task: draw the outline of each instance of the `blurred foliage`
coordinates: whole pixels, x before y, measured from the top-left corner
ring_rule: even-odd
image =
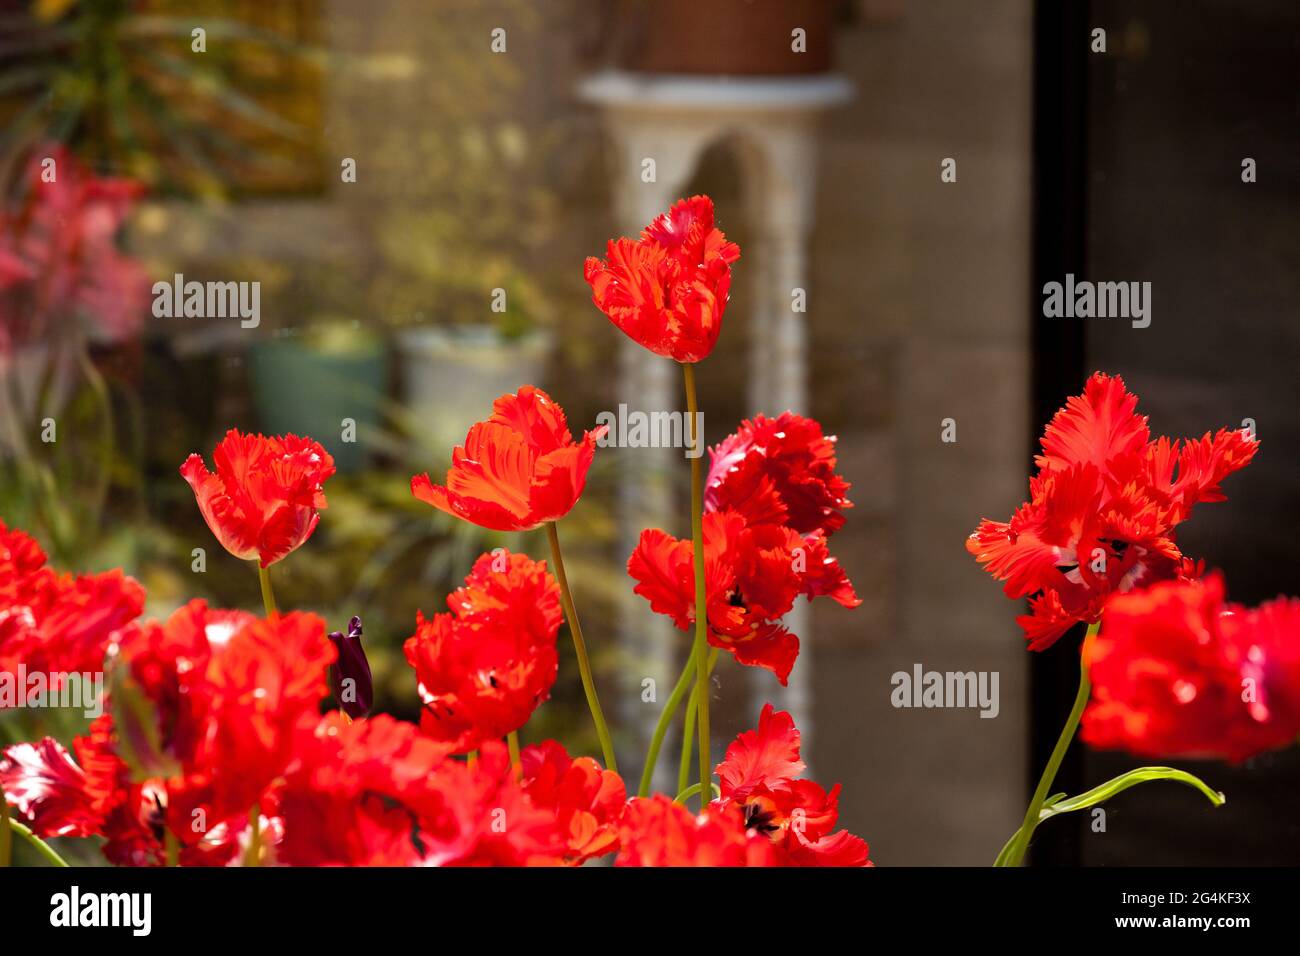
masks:
[[[487,26],[508,21],[512,53],[535,42],[546,13],[527,0],[445,0],[413,30],[401,9],[325,3],[242,0],[0,0],[0,147],[7,156],[51,136],[68,142],[99,169],[138,176],[153,185],[155,198],[135,220],[132,246],[154,237],[151,270],[159,276],[255,278],[262,283],[262,335],[285,334],[326,352],[349,349],[349,331],[437,324],[493,324],[506,338],[557,319],[557,302],[586,302],[575,238],[556,234],[568,219],[554,190],[556,164],[572,160],[571,129],[552,128],[529,112],[521,58],[486,54]],[[26,472],[0,467],[0,517],[35,533],[60,568],[87,571],[122,565],[146,586],[149,616],[163,617],[192,597],[260,612],[256,573],[217,545],[177,469],[191,451],[206,455],[226,429],[259,430],[243,334],[222,338],[197,323],[91,351],[60,411],[60,442],[13,457]],[[544,536],[490,534],[412,500],[409,475],[445,466],[451,449],[421,446],[418,412],[387,402],[381,425],[358,436],[369,454],[365,470],[332,478],[326,488],[329,505],[312,540],[270,570],[281,608],[318,612],[334,630],[362,616],[380,710],[418,719],[414,679],[400,646],[414,631],[416,611],[440,612],[479,554],[499,545],[550,560]],[[607,708],[618,706],[613,674],[627,670],[614,639],[617,601],[630,587],[615,547],[612,459],[598,454],[583,501],[562,527],[569,570]],[[559,680],[523,734],[525,743],[555,736],[574,752],[598,753],[567,630],[561,630]],[[593,309],[565,316],[568,350],[557,360],[600,373],[579,379],[567,364],[552,373],[571,384],[561,395],[576,429],[601,407],[609,348],[580,331],[606,325]],[[28,712],[0,717],[0,736],[29,739],[46,729],[65,740],[82,728]],[[319,235],[296,214],[324,210],[339,229]],[[190,52],[190,31],[199,22],[208,30],[206,60]],[[340,182],[340,161],[357,160],[357,182]],[[289,224],[272,240],[247,223]],[[494,288],[506,289],[506,313],[489,309]],[[194,548],[206,549],[205,571],[192,569]],[[570,177],[600,180],[585,166]],[[570,267],[555,270],[557,246]]]
[[[30,148],[45,141],[72,143],[91,164],[144,182],[156,193],[177,193],[215,199],[239,193],[321,188],[322,67],[327,60],[315,41],[319,32],[319,0],[293,6],[232,1],[180,2],[173,0],[37,0],[31,3],[10,3],[0,21],[0,115],[5,121],[0,143],[4,161],[12,164]],[[203,51],[196,50],[195,29],[203,29]]]
[[[510,50],[528,43],[540,24],[540,13],[527,0],[501,0],[487,5],[471,0],[444,0],[434,21],[412,30],[407,12],[399,6],[383,12],[355,10],[331,22],[332,41],[345,50],[383,49],[384,76],[345,74],[334,87],[329,137],[339,156],[357,161],[357,180],[333,190],[350,229],[346,249],[303,268],[295,295],[305,291],[306,315],[317,302],[366,320],[397,327],[430,324],[492,324],[509,337],[553,318],[554,282],[537,261],[554,240],[557,201],[544,181],[548,157],[559,144],[519,109],[523,80],[517,57],[488,53],[488,25],[508,21]],[[505,289],[508,306],[504,314],[491,311],[492,289]],[[396,104],[383,112],[373,109],[376,95]],[[393,121],[394,115],[419,118],[414,125]]]

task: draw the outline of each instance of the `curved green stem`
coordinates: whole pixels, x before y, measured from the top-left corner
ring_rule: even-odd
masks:
[[[993,864],[995,868],[1007,866],[1006,861],[1009,854],[1019,839],[1021,831],[1018,829],[1006,842],[1000,851]]]
[[[52,865],[58,867],[69,867],[68,863],[52,848],[43,840],[37,836],[26,826],[9,817],[6,811],[5,818],[9,824],[4,829],[6,840],[11,840],[11,831],[19,834],[31,845]],[[7,866],[9,862],[6,857],[3,864]]]
[[[1090,695],[1090,682],[1086,665],[1083,659],[1083,651],[1092,637],[1098,632],[1100,626],[1100,622],[1089,624],[1080,653],[1080,680],[1073,706],[1028,807],[1021,828],[1013,838],[1011,846],[999,855],[1003,866],[1016,867],[1021,865],[1034,830],[1040,818],[1041,811],[1060,766],[1077,730],[1082,714]]]
[[[618,772],[612,740],[596,691],[589,657],[564,567],[556,523],[549,521],[546,525],[554,566],[554,572],[560,587],[562,603],[574,644],[584,691],[593,719],[602,750],[606,768]]]
[[[264,605],[265,615],[269,617],[277,613],[277,607],[269,576],[269,569],[261,566],[259,561],[258,566],[259,581]]]
[[[703,677],[706,673],[707,635],[708,630],[704,543],[703,538],[703,455],[691,458],[691,517],[694,563],[695,591],[695,635],[693,647],[697,674]],[[702,785],[711,781],[711,765],[709,739],[709,697],[706,686],[698,696],[697,713],[700,781]],[[698,403],[694,365],[689,362],[682,365],[693,448],[699,448],[702,437],[696,433],[699,425]]]
[[[691,685],[696,663],[693,653],[687,660],[677,682],[664,706],[651,738],[646,760],[638,790],[638,796],[644,797],[648,796],[654,772],[666,733],[686,691]]]
[[[703,789],[702,785],[697,783],[692,785],[678,793],[674,800],[675,803],[684,804],[689,798],[700,794]],[[716,783],[710,782],[710,788],[712,796],[716,798],[720,796],[720,789]]]

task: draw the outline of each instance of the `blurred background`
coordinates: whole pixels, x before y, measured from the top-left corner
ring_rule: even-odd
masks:
[[[339,463],[318,532],[274,573],[280,606],[317,610],[335,629],[361,614],[381,710],[417,718],[414,676],[400,655],[417,613],[440,611],[479,553],[499,545],[545,557],[544,539],[485,533],[412,500],[410,475],[446,470],[452,448],[499,394],[535,382],[564,406],[576,431],[607,409],[681,407],[669,362],[644,360],[591,304],[581,264],[683,196],[707,191],[741,253],[720,346],[700,370],[706,437],[712,445],[754,413],[806,412],[833,434],[855,506],[831,546],[865,602],[853,612],[822,601],[791,622],[805,642],[790,688],[721,660],[713,683],[716,757],[770,699],[795,711],[813,777],[843,786],[841,824],[868,839],[876,863],[988,865],[1015,827],[1075,693],[1077,636],[1031,658],[1007,601],[962,547],[980,516],[1005,518],[1025,496],[1033,446],[1043,424],[1095,367],[1124,375],[1157,433],[1182,436],[1256,420],[1262,454],[1179,534],[1185,550],[1226,571],[1234,598],[1251,603],[1300,588],[1292,539],[1297,517],[1300,206],[1300,10],[1285,0],[1120,3],[1013,0],[369,0],[0,0],[0,519],[35,533],[57,566],[81,572],[123,566],[149,589],[149,613],[161,617],[194,595],[224,606],[260,607],[256,578],[212,539],[177,468],[190,452],[209,453],[228,428],[315,436]],[[641,700],[645,677],[668,695],[688,644],[631,593],[623,567],[641,526],[687,536],[687,468],[678,451],[601,449],[585,497],[563,524],[569,570],[623,761],[635,775],[660,704]],[[1296,748],[1237,767],[1188,766],[1230,797],[1213,813],[1192,790],[1147,786],[1110,802],[1106,833],[1065,818],[1038,832],[1033,862],[1066,864],[1276,864],[1300,862]],[[1042,318],[1041,286],[1065,275],[1153,284],[1153,324]],[[999,672],[1000,712],[893,709],[890,676],[913,669]],[[151,285],[183,281],[260,282],[260,320],[155,316]],[[559,682],[522,737],[558,736],[575,752],[597,753],[567,637]],[[1058,783],[1072,793],[1140,763],[1075,747]],[[77,731],[46,712],[0,714],[0,740]],[[58,167],[56,189],[35,189],[48,159]],[[806,312],[791,309],[791,290],[805,290]]]

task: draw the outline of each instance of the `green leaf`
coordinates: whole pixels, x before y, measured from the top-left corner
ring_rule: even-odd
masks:
[[[1127,772],[1076,797],[1070,798],[1064,793],[1054,794],[1045,801],[1040,811],[1039,819],[1034,825],[1034,830],[1044,821],[1054,816],[1087,808],[1102,803],[1111,797],[1129,788],[1149,781],[1170,780],[1183,783],[1200,791],[1217,807],[1226,802],[1224,794],[1211,788],[1197,777],[1184,771],[1166,767],[1144,767]],[[993,867],[1004,867],[1011,849],[1021,831],[1022,827],[1016,830],[1007,841],[994,861]]]
[[[1056,815],[1083,809],[1100,804],[1115,795],[1134,786],[1151,781],[1167,780],[1179,782],[1197,789],[1206,796],[1215,807],[1220,806],[1226,802],[1224,794],[1211,788],[1197,777],[1184,771],[1166,767],[1144,767],[1127,772],[1073,798],[1066,798],[1045,804],[1040,812],[1040,822]]]

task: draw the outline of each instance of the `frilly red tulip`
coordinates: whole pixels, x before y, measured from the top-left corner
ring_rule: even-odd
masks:
[[[615,861],[615,866],[638,867],[748,867],[777,865],[771,841],[761,834],[746,827],[742,814],[737,807],[709,804],[698,815],[662,793],[646,798],[634,798],[627,804],[619,834],[621,849]]]
[[[838,784],[828,792],[812,781],[798,778],[806,766],[800,757],[800,735],[790,715],[767,704],[762,711],[757,728],[737,737],[716,769],[720,782],[719,806],[739,805],[747,827],[770,838],[779,866],[870,867],[867,842],[845,831],[832,832],[838,819]]]
[[[21,665],[28,673],[42,672],[53,680],[56,675],[101,672],[107,650],[116,633],[136,619],[143,611],[145,592],[138,583],[118,570],[78,576],[57,573],[46,564],[46,554],[29,535],[0,523],[0,671],[15,675]],[[0,709],[21,703],[0,693]]]
[[[1237,763],[1271,749],[1293,744],[1300,735],[1300,599],[1281,598],[1251,609],[1225,602],[1223,578],[1216,573],[1202,580],[1165,582],[1113,598],[1106,605],[1100,632],[1084,645],[1084,658],[1092,683],[1092,698],[1082,718],[1082,739],[1093,747],[1123,749],[1143,757],[1215,758]]]
[[[739,512],[707,512],[703,522],[709,644],[732,653],[739,663],[767,668],[785,685],[799,651],[799,639],[779,622],[801,594],[810,598],[826,594],[847,608],[861,604],[842,569],[826,551],[820,532],[806,540],[792,529],[772,524],[748,525]],[[628,563],[628,572],[637,583],[633,591],[649,601],[653,611],[670,616],[678,628],[687,631],[695,620],[693,542],[677,539],[658,529],[648,529],[643,533]]]
[[[618,848],[618,828],[626,803],[626,788],[618,773],[601,768],[595,759],[584,757],[571,758],[564,747],[553,739],[525,748],[521,756],[522,788],[532,804],[555,813],[559,830],[566,843],[565,859],[572,865],[613,852]]]
[[[713,202],[708,196],[696,196],[680,201],[644,229],[639,240],[623,238],[609,241],[605,261],[590,256],[585,262],[584,275],[593,292],[593,302],[626,335],[653,352],[682,363],[699,362],[711,353],[720,333],[723,315],[728,301],[732,265],[740,256],[740,248],[715,227]]]
[[[1251,462],[1259,443],[1242,429],[1223,429],[1195,440],[1150,439],[1146,418],[1136,414],[1137,397],[1126,391],[1123,379],[1097,372],[1088,380],[1083,395],[1072,397],[1053,418],[1041,440],[1043,453],[1037,457],[1038,474],[1030,480],[1030,498],[1006,523],[983,519],[965,546],[1014,599],[1030,598],[1030,614],[1017,618],[1033,651],[1046,649],[1077,622],[1096,623],[1109,595],[1189,573],[1193,570],[1174,542],[1175,527],[1189,517],[1196,503],[1225,500],[1219,482]]]
[[[327,507],[323,484],[336,471],[332,457],[318,442],[290,434],[280,437],[243,434],[232,428],[212,454],[216,472],[210,472],[200,456],[192,453],[181,468],[181,473],[194,492],[203,518],[224,548],[239,559],[257,560],[264,569],[296,550],[312,535],[319,521],[319,511]]]
[[[515,394],[503,395],[495,401],[490,418],[471,427],[463,446],[455,447],[445,486],[434,485],[426,472],[411,479],[411,494],[434,507],[492,531],[523,531],[557,520],[569,512],[581,496],[598,441],[607,429],[603,426],[584,433],[582,440],[575,443],[567,425],[563,410],[541,389],[525,385]]]
[[[542,563],[501,550],[479,557],[463,587],[447,598],[451,612],[417,617],[417,632],[403,645],[407,661],[415,669],[422,706],[421,726],[431,737],[451,744],[456,753],[467,753],[488,740],[498,739],[522,726],[540,703],[547,699],[557,673],[556,637],[562,618],[559,587]]]
[[[733,510],[743,514],[751,524],[768,523],[787,525],[804,536],[819,531],[828,537],[845,524],[843,511],[853,506],[847,497],[850,486],[836,471],[835,437],[825,436],[818,421],[788,412],[773,419],[760,415],[743,423],[738,430],[711,450],[711,465],[705,485],[705,508],[710,511]]]

